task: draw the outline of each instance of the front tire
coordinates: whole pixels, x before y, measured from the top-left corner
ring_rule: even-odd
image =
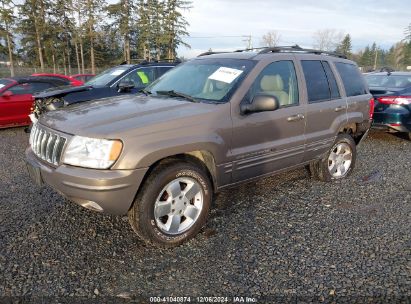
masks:
[[[190,163],[175,162],[165,165],[161,165],[152,172],[144,183],[135,200],[132,207],[128,213],[129,221],[133,229],[142,240],[160,247],[173,247],[179,245],[195,236],[205,224],[207,219],[212,199],[212,189],[210,181],[206,173],[195,165]]]
[[[339,134],[330,150],[318,161],[311,163],[309,167],[313,177],[322,181],[328,182],[330,181],[344,178],[350,175],[355,166],[356,156],[356,145],[353,139],[350,135],[344,134]]]

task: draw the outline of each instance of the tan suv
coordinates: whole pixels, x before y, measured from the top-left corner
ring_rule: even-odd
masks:
[[[224,188],[301,166],[309,166],[313,176],[325,181],[344,178],[353,170],[356,158],[356,147],[365,136],[370,126],[370,102],[372,98],[355,63],[335,54],[296,47],[267,48],[255,53],[248,51],[204,55],[179,66],[164,75],[139,95],[99,100],[42,115],[31,131],[30,145],[26,152],[28,169],[33,179],[39,184],[46,183],[71,200],[89,209],[116,214],[128,214],[131,226],[143,240],[161,246],[176,246],[196,235],[206,222],[214,193]]]

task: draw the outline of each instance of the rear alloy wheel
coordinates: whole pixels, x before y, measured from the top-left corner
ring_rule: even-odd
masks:
[[[144,183],[135,200],[133,206],[129,212],[129,220],[132,227],[139,237],[145,241],[161,247],[171,247],[179,245],[188,240],[197,234],[206,222],[211,204],[212,194],[212,190],[210,181],[206,173],[200,168],[193,164],[188,163],[175,162],[160,166],[153,171]]]
[[[343,178],[349,175],[352,171],[355,165],[356,157],[356,145],[353,139],[350,135],[344,134],[339,134],[336,139],[333,146],[325,156],[321,160],[311,163],[309,167],[313,177],[314,177],[322,181],[329,181]]]

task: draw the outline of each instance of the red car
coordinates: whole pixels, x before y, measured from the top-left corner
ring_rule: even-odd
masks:
[[[74,78],[85,83],[95,76],[95,74],[76,74],[74,75],[69,76],[73,78]]]
[[[0,79],[0,128],[4,128],[16,126],[22,126],[29,125],[31,121],[29,117],[34,99],[32,94],[56,87],[67,85],[67,82],[58,78],[29,76],[25,77],[17,77]]]
[[[32,74],[32,76],[49,77],[53,78],[57,78],[65,80],[67,83],[67,85],[76,86],[80,86],[84,85],[84,82],[75,78],[61,74],[43,73],[34,73],[36,74]]]

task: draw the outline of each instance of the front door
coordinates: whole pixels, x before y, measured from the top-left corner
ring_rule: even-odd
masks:
[[[10,88],[0,96],[0,126],[25,125],[29,124],[30,120],[28,116],[30,113],[30,109],[33,103],[30,84],[19,84]]]
[[[255,79],[248,92],[242,102],[251,102],[256,94],[266,94],[276,97],[280,105],[279,110],[240,115],[233,104],[232,116],[233,120],[233,140],[232,145],[233,167],[233,183],[277,171],[297,164],[302,162],[304,153],[305,104],[300,103],[299,84],[296,76],[294,56],[284,56],[284,60],[276,61],[267,65]]]

